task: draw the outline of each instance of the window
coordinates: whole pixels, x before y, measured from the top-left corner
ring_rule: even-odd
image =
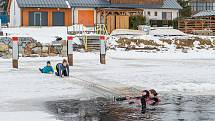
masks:
[[[148,16],[152,15],[151,14],[149,10],[148,12]]]
[[[206,10],[213,10],[213,3],[212,2],[208,2],[207,5]]]
[[[215,10],[215,2],[210,1],[208,2],[196,2],[190,3],[192,10],[193,11],[197,11],[210,10]]]
[[[29,26],[48,26],[48,12],[30,12],[29,15]]]
[[[158,16],[158,13],[156,12],[155,11],[154,16]]]
[[[192,9],[192,11],[197,11],[210,10],[214,10],[215,9],[214,6],[215,8],[215,3],[213,2],[194,2],[190,4]]]
[[[197,10],[196,5],[196,3],[192,3],[192,10],[195,11]]]
[[[196,5],[196,9],[197,7],[196,11],[199,11],[206,10],[206,5],[208,4],[201,2],[197,2]]]
[[[162,12],[162,20],[172,20],[172,12]]]
[[[213,10],[215,10],[215,1],[212,6],[213,6]]]
[[[55,26],[64,26],[65,25],[65,21],[64,23],[65,20],[64,16],[65,18],[65,16],[64,12],[53,12],[52,15],[52,25]]]

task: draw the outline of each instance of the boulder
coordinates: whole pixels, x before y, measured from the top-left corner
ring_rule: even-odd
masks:
[[[49,56],[48,53],[43,53],[42,52],[41,57],[48,57]]]
[[[29,56],[31,53],[32,55],[32,49],[27,45],[24,49],[24,55]]]
[[[52,53],[59,54],[58,50],[53,46],[52,45],[49,49],[49,53]]]
[[[188,50],[188,48],[183,48],[182,51],[184,53],[188,53],[189,48]]]
[[[38,47],[42,47],[42,44],[39,42],[37,42],[36,45]]]
[[[55,53],[50,53],[49,56],[57,56],[57,54]]]
[[[12,54],[10,53],[7,53],[3,54],[2,58],[4,59],[8,59],[12,58]]]
[[[63,47],[60,54],[62,57],[66,57],[67,55],[67,46],[63,46]]]
[[[212,45],[214,45],[215,47],[215,40],[213,40]]]
[[[30,54],[29,57],[40,57],[40,55],[38,54]]]
[[[42,48],[40,47],[36,47],[32,49],[33,54],[41,54],[42,52]]]
[[[30,48],[33,48],[37,47],[37,43],[30,43],[26,45]]]
[[[8,45],[4,44],[5,43],[0,43],[0,52],[5,52],[9,50],[9,49]]]
[[[67,46],[67,41],[66,40],[62,40],[61,43],[63,46]]]
[[[48,53],[49,49],[49,47],[47,46],[43,46],[42,49],[42,53]]]

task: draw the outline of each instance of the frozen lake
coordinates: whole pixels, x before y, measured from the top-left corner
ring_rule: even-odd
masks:
[[[139,89],[149,89],[154,88],[160,93],[162,102],[160,106],[149,108],[147,115],[142,117],[148,120],[168,121],[179,120],[183,121],[202,120],[208,121],[215,120],[214,113],[215,115],[215,81],[214,77],[215,63],[215,54],[211,53],[210,58],[205,58],[201,59],[202,55],[197,58],[188,57],[189,55],[184,56],[180,54],[173,58],[156,58],[156,54],[149,58],[144,59],[144,56],[133,59],[129,58],[122,58],[110,53],[107,60],[107,65],[100,65],[98,55],[93,53],[87,53],[83,54],[79,53],[75,53],[75,65],[71,69],[72,76],[64,79],[58,78],[53,75],[43,75],[38,72],[38,68],[44,65],[48,59],[55,65],[63,59],[54,57],[50,58],[20,58],[20,69],[11,69],[11,60],[0,60],[0,87],[0,120],[9,121],[14,121],[14,119],[21,119],[17,121],[26,121],[27,117],[23,118],[23,115],[28,114],[35,119],[35,121],[56,121],[56,116],[52,114],[45,108],[44,103],[51,101],[74,99],[88,100],[94,97],[112,97],[111,92],[114,94],[124,93],[119,89],[126,87],[133,87]],[[109,92],[106,92],[100,88],[93,89],[96,85],[106,88]],[[81,79],[89,82],[89,84],[85,84],[79,80]],[[9,117],[9,115],[14,115],[13,117]],[[127,111],[123,112],[127,115]]]

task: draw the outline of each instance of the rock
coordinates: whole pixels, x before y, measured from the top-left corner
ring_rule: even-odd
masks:
[[[9,50],[9,47],[3,43],[0,43],[0,52],[5,52]]]
[[[67,55],[67,46],[63,46],[63,47],[60,54],[62,57],[66,57]]]
[[[42,49],[42,53],[48,53],[49,49],[49,47],[47,46],[43,46]]]
[[[49,51],[50,53],[54,53],[58,54],[58,53],[55,47],[52,46],[48,49],[51,49]]]
[[[26,56],[30,56],[31,53],[32,55],[32,50],[30,46],[30,44],[26,44],[26,47],[24,49],[24,55]]]
[[[42,48],[40,47],[36,47],[32,49],[33,54],[41,54],[42,52]]]
[[[4,59],[7,59],[12,58],[12,53],[9,51],[5,51],[7,52],[0,52],[0,57]]]
[[[184,53],[188,53],[188,48],[183,48],[182,51]]]
[[[212,45],[214,45],[215,47],[215,40],[213,40]]]
[[[66,40],[62,40],[61,43],[63,46],[67,46],[67,41]]]
[[[48,57],[49,56],[48,53],[43,53],[42,52],[41,57]]]
[[[19,46],[19,54],[22,54],[22,57],[25,53],[24,52],[24,48],[21,46]]]
[[[42,44],[39,42],[37,42],[36,45],[38,47],[42,47]]]
[[[1,57],[4,59],[8,59],[12,58],[12,54],[8,53],[5,54]]]
[[[30,43],[26,45],[30,48],[34,48],[37,47],[37,44],[35,43]]]
[[[38,54],[30,54],[29,57],[40,57],[40,55]]]
[[[56,56],[58,55],[54,53],[50,53],[49,56]]]

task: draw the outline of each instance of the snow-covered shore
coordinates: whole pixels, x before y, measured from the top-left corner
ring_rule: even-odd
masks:
[[[215,81],[214,77],[215,63],[215,53],[213,50],[209,51],[193,52],[188,53],[176,52],[152,53],[129,51],[108,51],[107,56],[107,65],[99,65],[99,53],[83,53],[75,52],[74,57],[74,65],[71,69],[72,76],[80,78],[110,88],[116,89],[124,86],[146,89],[154,88],[159,92],[197,94],[212,94],[215,90]],[[1,84],[0,93],[0,120],[9,121],[24,121],[29,120],[34,121],[52,121],[57,120],[52,115],[47,113],[45,109],[41,106],[43,102],[51,100],[66,99],[84,99],[100,95],[100,93],[91,91],[89,88],[76,83],[74,78],[66,78],[62,79],[54,76],[55,75],[46,75],[38,73],[38,68],[44,65],[47,60],[51,60],[53,65],[61,62],[63,58],[59,57],[50,57],[45,58],[20,58],[19,69],[11,69],[11,59],[0,59],[0,86]],[[22,118],[24,115],[27,115],[31,117]]]
[[[120,50],[116,51],[109,51],[108,54],[111,58],[116,59],[134,60],[139,60],[152,59],[157,60],[155,59],[168,60],[180,60],[193,59],[193,60],[197,59],[202,60],[206,59],[207,60],[211,59],[215,59],[215,50],[201,50],[195,51],[197,50],[191,50],[187,52],[189,53],[184,53],[180,50],[176,51],[154,51],[150,52],[146,51],[129,51]]]

